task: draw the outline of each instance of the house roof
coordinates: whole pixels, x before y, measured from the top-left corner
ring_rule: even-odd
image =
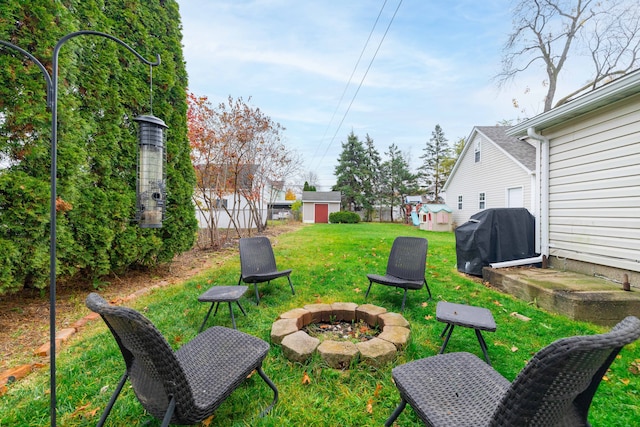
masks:
[[[511,136],[523,136],[527,134],[527,129],[532,128],[539,132],[555,125],[590,112],[630,96],[640,93],[640,69],[630,73],[564,104],[550,110],[511,127],[506,133]]]
[[[536,162],[536,148],[527,143],[523,143],[520,139],[507,134],[509,127],[501,126],[478,126],[475,128],[489,140],[493,142],[500,148],[530,171],[535,170]]]
[[[508,134],[511,128],[506,126],[475,126],[466,141],[465,145],[450,174],[443,187],[443,191],[446,191],[451,180],[455,174],[464,157],[472,144],[469,142],[473,140],[476,133],[483,135],[486,140],[494,145],[506,155],[528,172],[531,173],[535,170],[536,164],[536,150],[534,146],[515,137]]]
[[[302,202],[341,202],[341,191],[316,192],[318,191],[303,191],[302,196]]]
[[[409,195],[405,197],[405,203],[416,203],[414,204],[421,203],[425,203],[426,201],[426,197],[423,195]]]

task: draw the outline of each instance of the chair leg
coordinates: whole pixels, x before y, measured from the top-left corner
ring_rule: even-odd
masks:
[[[292,294],[295,295],[295,291],[289,276],[287,276],[288,281],[292,291]]]
[[[405,307],[405,303],[407,294],[407,288],[405,288],[401,307],[401,312],[403,312]]]
[[[403,397],[400,403],[385,423],[385,427],[390,427],[400,414],[405,408],[407,403],[405,399]]]
[[[440,338],[443,338],[448,331],[448,330],[451,325],[452,324],[447,323],[445,327],[440,335]]]
[[[127,371],[122,376],[113,394],[112,395],[108,404],[99,421],[98,422],[97,427],[102,427],[104,424],[112,408],[126,381],[128,377]]]
[[[277,403],[279,394],[278,393],[277,387],[275,385],[264,372],[262,369],[262,367],[258,367],[257,370],[259,374],[274,392],[274,398],[271,404],[260,413],[260,417],[262,417],[266,415],[274,406]]]
[[[206,315],[202,324],[198,332],[199,334],[203,330],[206,323],[215,304],[216,303],[212,303],[210,308],[208,311],[207,315]]]
[[[241,284],[242,280],[242,275],[241,273],[237,284],[239,286]]]
[[[230,316],[232,321],[233,329],[237,329],[236,326],[236,324],[231,301],[229,301],[228,304],[229,309],[230,313]]]
[[[245,316],[247,315],[244,309],[241,305],[239,301],[236,301],[237,304],[241,311]]]
[[[258,285],[256,281],[254,284],[255,289],[256,301],[256,305],[259,305],[260,301],[260,299],[258,289]]]
[[[447,346],[452,333],[455,325],[451,324],[448,324],[447,328],[446,326],[445,329],[446,331],[448,327],[448,333],[442,346],[439,352],[439,354],[443,354]],[[444,335],[444,330],[443,333]]]
[[[475,332],[481,348],[483,352],[487,364],[491,366],[491,363],[488,354],[487,346],[485,341],[479,329],[475,329]]]
[[[426,280],[425,278],[424,283],[425,285],[429,295],[429,299],[432,299],[432,295],[430,289]]]
[[[370,280],[369,286],[367,291],[365,295],[365,301],[367,298],[369,293],[372,286],[372,283],[374,283]]]
[[[175,398],[176,397],[172,396],[170,401],[166,412],[162,422],[162,427],[168,427],[175,409]]]

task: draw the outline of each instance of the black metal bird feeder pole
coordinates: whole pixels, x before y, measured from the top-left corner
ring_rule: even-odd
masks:
[[[73,38],[85,35],[93,35],[102,37],[112,40],[129,50],[141,61],[150,66],[156,66],[160,64],[160,56],[156,54],[156,61],[152,62],[147,60],[128,44],[111,35],[96,31],[85,30],[68,34],[60,39],[54,48],[52,62],[52,75],[50,76],[45,66],[31,54],[23,49],[11,43],[0,40],[0,45],[16,50],[34,62],[40,69],[46,81],[47,99],[47,106],[51,113],[51,170],[50,183],[51,187],[50,206],[50,351],[50,409],[51,425],[56,427],[56,332],[55,328],[56,316],[56,231],[57,216],[56,211],[57,189],[57,113],[58,79],[58,59],[60,50],[64,43]],[[164,121],[160,123],[165,129]],[[155,197],[164,197],[164,194]]]

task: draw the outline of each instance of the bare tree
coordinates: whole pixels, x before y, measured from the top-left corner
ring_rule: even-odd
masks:
[[[594,88],[637,67],[640,44],[640,29],[638,8],[635,0],[519,0],[514,10],[514,28],[505,45],[502,61],[503,71],[496,76],[499,85],[503,85],[538,62],[544,63],[547,77],[545,82],[547,89],[543,111],[551,110],[556,94],[558,78],[570,56],[589,56],[593,62],[594,68],[590,81],[561,99],[559,103],[565,102],[570,98],[587,89]]]
[[[192,160],[196,171],[197,188],[193,198],[197,208],[206,221],[211,243],[214,247],[223,239],[219,232],[222,217],[229,222],[227,233],[232,227],[238,236],[242,235],[244,229],[263,231],[267,223],[267,206],[273,194],[270,190],[274,183],[283,181],[297,171],[298,158],[282,143],[282,134],[285,128],[273,121],[259,109],[248,105],[242,98],[234,99],[230,96],[226,103],[220,103],[214,108],[205,97],[197,97],[190,93],[189,98],[188,120]]]

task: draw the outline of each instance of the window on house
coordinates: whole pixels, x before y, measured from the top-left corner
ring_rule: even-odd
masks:
[[[217,209],[223,208],[227,208],[227,200],[225,199],[216,199],[214,202],[214,208]]]
[[[463,208],[463,197],[464,196],[460,195],[458,197],[458,210],[462,210]]]
[[[474,151],[475,157],[475,163],[479,163],[480,162],[481,144],[480,140],[476,140],[475,145]]]
[[[485,209],[486,203],[485,199],[486,201],[485,193],[484,192],[480,193],[479,194],[479,209]]]

